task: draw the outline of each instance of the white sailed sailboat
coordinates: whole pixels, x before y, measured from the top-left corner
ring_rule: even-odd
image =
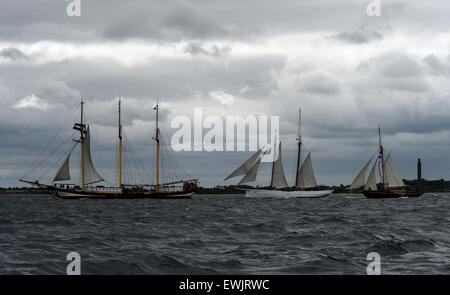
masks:
[[[273,145],[274,152],[273,153],[274,159],[272,162],[272,169],[270,185],[268,189],[245,189],[246,193],[246,197],[259,198],[317,198],[327,196],[333,192],[332,190],[317,190],[318,186],[315,177],[312,164],[310,152],[302,163],[301,159],[301,153],[302,143],[300,131],[301,115],[301,110],[299,110],[299,134],[297,139],[298,143],[298,153],[296,174],[294,187],[290,187],[287,182],[283,169],[281,147],[281,142],[277,143],[277,139]],[[239,185],[255,181],[261,163],[261,159],[264,153],[260,149],[238,168],[225,178],[225,180],[244,175],[238,184]]]
[[[374,157],[372,156],[357,175],[353,181],[349,188],[350,191],[363,193],[367,198],[386,198],[411,197],[418,197],[424,193],[417,190],[411,190],[407,188],[399,174],[394,164],[390,153],[384,158],[384,149],[381,143],[381,127],[378,128],[379,138],[379,144],[378,155],[374,162],[367,179],[365,179],[366,173]],[[376,167],[378,167],[380,178],[380,186],[377,185],[376,174]]]

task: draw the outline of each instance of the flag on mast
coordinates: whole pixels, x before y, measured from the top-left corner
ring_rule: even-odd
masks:
[[[382,163],[383,159],[381,151],[378,156],[378,168],[380,176],[381,177],[383,177],[383,167]]]

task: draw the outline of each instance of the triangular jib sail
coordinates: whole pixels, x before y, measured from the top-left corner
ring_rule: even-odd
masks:
[[[371,170],[368,178],[366,183],[364,187],[365,190],[369,190],[376,191],[377,189],[376,178],[375,173],[377,161],[376,163],[376,160]]]
[[[255,162],[259,156],[262,150],[260,149],[254,154],[244,163],[234,171],[228,176],[223,180],[225,180],[238,176],[247,174],[252,168],[254,166]]]
[[[261,159],[258,159],[258,160],[254,165],[248,172],[244,177],[238,184],[239,185],[255,181],[261,161]]]
[[[77,143],[71,148],[71,149],[65,160],[53,179],[53,182],[60,181],[64,181],[69,180],[71,179],[70,172],[70,158],[71,154],[75,147]]]
[[[277,150],[275,156],[276,160],[273,165],[272,186],[272,187],[277,188],[285,188],[289,186],[286,180],[286,178],[284,172],[282,163],[281,142],[280,142]]]
[[[355,178],[350,186],[350,189],[359,189],[365,186],[365,176],[371,161],[372,161],[373,157],[371,157],[367,163],[366,163],[362,169]]]
[[[86,135],[84,141],[84,147],[85,151],[84,158],[84,166],[85,184],[91,184],[103,181],[104,180],[99,174],[96,170],[93,164],[91,155],[90,146],[90,130],[88,125]]]
[[[309,188],[317,187],[317,184],[312,166],[312,163],[310,153],[308,153],[308,154],[302,165],[298,174],[298,180],[297,178],[298,187],[302,189]]]

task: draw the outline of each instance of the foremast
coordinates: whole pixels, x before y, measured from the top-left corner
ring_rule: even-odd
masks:
[[[156,133],[154,138],[153,138],[156,142],[156,192],[159,192],[159,156],[160,148],[159,131],[159,127],[158,123],[159,117],[159,109],[158,100],[154,108],[156,111]]]
[[[84,123],[84,103],[83,96],[81,100],[80,111],[81,115],[80,116],[80,123],[75,123],[73,127],[74,130],[78,130],[80,133],[80,138],[78,142],[80,143],[81,147],[81,188],[83,192],[85,189],[85,152],[86,126]]]
[[[122,138],[122,133],[121,114],[121,99],[119,96],[118,109],[118,128],[119,148],[119,186],[121,187],[123,186],[122,177],[122,145],[123,147]]]

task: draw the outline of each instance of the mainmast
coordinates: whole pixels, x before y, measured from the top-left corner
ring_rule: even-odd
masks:
[[[385,187],[385,183],[384,166],[384,152],[381,140],[381,128],[380,125],[378,129],[379,133],[379,146],[381,161],[381,165],[382,185],[382,189],[386,188]]]
[[[156,162],[156,192],[159,192],[159,152],[160,148],[159,131],[158,123],[159,117],[158,119],[159,114],[159,110],[158,99],[155,107],[156,111],[156,135],[154,139],[155,139],[157,145]]]
[[[122,133],[121,114],[121,99],[119,96],[118,109],[118,128],[119,146],[119,186],[122,187]]]
[[[295,187],[298,187],[299,185],[298,181],[299,179],[300,168],[301,162],[301,148],[302,144],[301,131],[301,107],[299,110],[298,135],[298,139],[297,137],[298,145],[298,152],[297,163],[296,174],[295,183]]]
[[[80,123],[75,123],[73,127],[74,130],[78,130],[80,133],[80,138],[78,142],[81,144],[81,187],[83,191],[85,188],[85,135],[86,133],[84,121],[84,105],[83,96],[81,99],[81,108],[80,106],[81,112]]]

